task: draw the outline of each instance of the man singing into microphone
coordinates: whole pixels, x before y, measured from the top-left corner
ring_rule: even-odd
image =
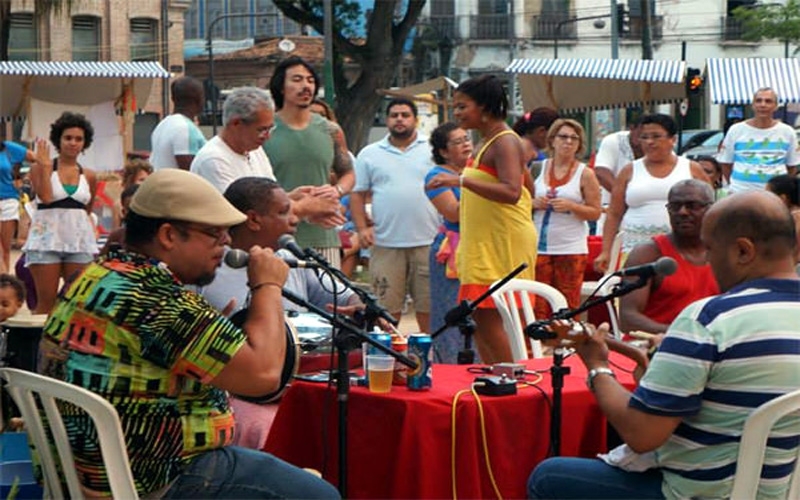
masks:
[[[160,498],[338,498],[336,490],[321,479],[262,452],[231,446],[235,429],[226,391],[256,397],[276,391],[285,359],[286,339],[280,293],[289,268],[268,249],[252,246],[247,272],[253,309],[242,328],[235,326],[198,295],[183,288],[184,283],[201,285],[211,281],[220,263],[230,226],[240,224],[248,218],[229,204],[205,179],[180,169],[163,169],[147,178],[133,197],[126,219],[125,249],[112,249],[108,255],[89,265],[61,294],[45,326],[40,347],[40,370],[45,374],[84,387],[107,399],[118,412],[138,496]],[[109,496],[110,490],[92,423],[84,413],[70,409],[64,419],[83,486],[94,496]]]
[[[535,469],[528,481],[528,498],[621,499],[730,498],[744,422],[757,406],[800,388],[800,324],[797,320],[800,309],[800,279],[794,270],[797,241],[792,217],[780,198],[763,190],[734,194],[713,204],[702,221],[701,238],[722,294],[695,301],[674,319],[640,384],[632,393],[616,381],[608,360],[607,325],[602,325],[585,343],[575,348],[589,372],[587,382],[605,416],[632,450],[638,453],[654,451],[654,461],[632,469],[627,461],[613,465],[597,459],[559,457],[546,460]],[[799,431],[794,419],[780,421],[778,431],[769,437],[757,498],[786,498],[797,455]]]
[[[717,284],[706,258],[706,250],[700,238],[701,223],[706,212],[714,200],[714,192],[709,184],[695,179],[688,179],[677,183],[669,190],[667,207],[671,229],[670,233],[655,236],[650,241],[637,245],[631,252],[626,261],[626,268],[654,262],[663,257],[669,257],[677,261],[677,272],[669,276],[652,276],[647,285],[620,298],[620,326],[623,332],[638,330],[651,333],[665,333],[670,324],[685,307],[696,300],[720,293]]]

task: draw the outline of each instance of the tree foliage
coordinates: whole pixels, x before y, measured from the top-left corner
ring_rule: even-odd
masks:
[[[426,0],[376,0],[368,16],[363,12],[358,4],[351,0],[333,0],[334,24],[332,37],[334,48],[333,78],[336,95],[336,113],[346,134],[351,149],[356,152],[366,143],[371,125],[382,98],[376,91],[391,86],[401,63],[405,41],[418,19]],[[323,0],[274,0],[275,5],[288,17],[297,22],[311,27],[319,33],[324,33]],[[345,61],[360,68],[354,80],[349,83],[345,77]],[[365,30],[359,34],[358,23],[365,20]]]
[[[800,43],[800,0],[788,0],[785,5],[774,3],[737,7],[733,12],[734,17],[742,22],[744,31],[743,38],[748,41],[759,41],[763,39],[775,39],[785,42]]]

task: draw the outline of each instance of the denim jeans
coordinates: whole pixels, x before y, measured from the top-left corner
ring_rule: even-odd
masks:
[[[556,457],[544,461],[537,466],[528,479],[527,494],[529,499],[663,499],[662,488],[662,474],[657,468],[642,472],[629,472],[613,467],[598,459]]]
[[[337,499],[341,497],[334,487],[322,479],[266,453],[245,448],[231,446],[204,453],[193,460],[161,498],[188,498],[249,499],[253,498],[272,499],[286,498],[299,499]]]

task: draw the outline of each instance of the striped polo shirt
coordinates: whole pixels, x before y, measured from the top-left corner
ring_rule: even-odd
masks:
[[[673,434],[655,453],[664,475],[663,493],[668,498],[721,498],[730,496],[744,421],[755,408],[779,396],[800,388],[800,280],[758,279],[734,287],[726,293],[697,301],[684,309],[671,325],[667,335],[630,401],[630,406],[647,413],[684,418]],[[800,417],[785,417],[773,430],[769,440],[758,498],[784,497],[788,488],[796,448],[800,440]]]

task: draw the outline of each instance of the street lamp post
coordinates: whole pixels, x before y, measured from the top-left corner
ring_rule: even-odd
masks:
[[[278,17],[278,12],[257,12],[255,13],[244,13],[222,14],[214,18],[208,26],[207,31],[207,37],[206,42],[208,58],[208,74],[209,88],[214,90],[214,66],[212,40],[213,29],[218,22],[225,19],[232,18],[252,17],[256,18],[265,17]],[[212,130],[214,135],[216,135],[217,129],[217,97],[212,95],[211,103],[212,119]]]
[[[586,20],[599,20],[594,24],[598,28],[602,28],[606,25],[602,20],[606,18],[610,18],[612,14],[604,14],[600,15],[571,18],[560,21],[557,23],[554,31],[554,59],[558,59],[558,49],[561,29],[564,25]]]

